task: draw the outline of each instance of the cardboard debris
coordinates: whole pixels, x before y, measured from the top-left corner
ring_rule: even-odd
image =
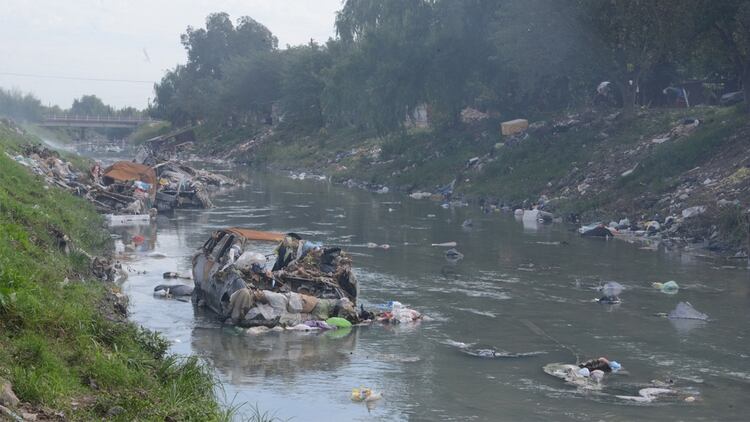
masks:
[[[528,120],[524,119],[516,119],[501,123],[501,129],[502,135],[507,136],[517,134],[525,131],[529,126]]]

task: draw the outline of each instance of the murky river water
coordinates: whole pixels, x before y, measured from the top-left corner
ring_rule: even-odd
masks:
[[[725,268],[726,263],[644,250],[624,242],[582,239],[561,225],[526,227],[506,214],[483,215],[473,208],[443,209],[433,202],[345,189],[315,181],[293,181],[279,175],[253,175],[248,186],[216,197],[214,210],[179,211],[172,217],[160,216],[155,225],[117,230],[126,236],[141,233],[153,250],[140,253],[128,265],[147,274],[132,274],[123,287],[131,299],[131,319],[163,334],[173,342],[173,352],[203,356],[216,368],[229,402],[253,404],[295,421],[408,420],[745,420],[750,410],[750,354],[748,336],[750,285],[745,262],[737,263],[740,268]],[[198,311],[189,303],[153,297],[152,291],[164,271],[190,272],[190,256],[215,228],[238,226],[280,231],[294,231],[329,244],[343,245],[354,257],[360,284],[360,299],[366,305],[398,300],[433,318],[417,325],[355,327],[348,335],[333,332],[318,334],[280,333],[252,336],[219,325],[212,314]],[[577,354],[582,358],[605,356],[618,360],[629,373],[608,377],[601,392],[581,391],[541,371],[548,362],[575,362]],[[683,395],[638,405],[613,396],[633,393],[653,379],[672,379]],[[680,301],[688,301],[713,319],[708,323],[680,324],[653,315],[671,310]],[[483,359],[463,354],[455,342],[475,343],[507,352],[546,352],[540,355],[521,358]],[[626,287],[621,304],[613,307],[591,302],[601,281],[616,280]],[[384,398],[371,409],[349,400],[352,387],[369,386],[383,393]],[[465,258],[454,265],[445,260],[444,249],[429,244],[456,241]],[[651,282],[674,280],[682,287],[677,295],[666,295],[651,287]],[[391,245],[389,250],[366,248],[368,242]],[[471,229],[462,228],[462,222],[470,217],[474,223]],[[682,401],[686,394],[698,398],[692,403]],[[273,245],[261,245],[268,252]]]

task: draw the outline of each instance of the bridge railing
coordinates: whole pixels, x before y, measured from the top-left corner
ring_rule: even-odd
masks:
[[[137,116],[126,116],[104,115],[88,115],[66,114],[57,114],[45,116],[43,120],[47,122],[65,122],[69,121],[80,122],[110,122],[133,123],[143,123],[152,121],[149,117]]]

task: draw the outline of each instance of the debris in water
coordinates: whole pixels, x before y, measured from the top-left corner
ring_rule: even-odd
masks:
[[[460,252],[454,248],[450,248],[452,249],[448,249],[445,253],[445,257],[448,262],[450,262],[454,263],[464,258],[464,255]]]
[[[455,242],[434,243],[430,245],[432,246],[435,247],[445,247],[454,248],[457,246],[457,242],[453,241]]]
[[[656,282],[652,284],[653,287],[660,290],[662,293],[669,294],[674,294],[678,293],[679,289],[679,285],[674,281],[671,280],[664,283]]]
[[[159,285],[154,288],[154,293],[161,292],[167,297],[189,296],[193,293],[194,287],[192,286],[179,284],[175,285]]]
[[[666,316],[670,319],[687,319],[707,321],[710,318],[705,314],[698,311],[688,302],[680,302],[673,311],[672,311]]]
[[[183,275],[176,272],[166,272],[164,273],[163,274],[163,278],[166,279],[191,279],[191,277],[189,276]]]
[[[619,296],[624,289],[624,287],[618,282],[611,281],[606,283],[598,289],[603,293],[603,296],[597,300],[601,303],[610,304],[616,304],[621,302]]]
[[[370,388],[359,387],[361,388],[352,388],[351,399],[352,401],[361,402],[368,402],[380,400],[382,398],[382,394],[374,391]]]

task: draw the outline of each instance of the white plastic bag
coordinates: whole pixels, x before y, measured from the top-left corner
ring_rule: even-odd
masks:
[[[292,293],[287,293],[288,297],[288,303],[287,308],[288,312],[295,313],[301,313],[303,309],[303,304],[301,296],[297,293],[291,292]]]
[[[234,263],[235,267],[242,271],[250,271],[253,264],[257,264],[261,268],[265,268],[267,261],[266,256],[260,253],[251,251],[247,251],[242,254]]]

